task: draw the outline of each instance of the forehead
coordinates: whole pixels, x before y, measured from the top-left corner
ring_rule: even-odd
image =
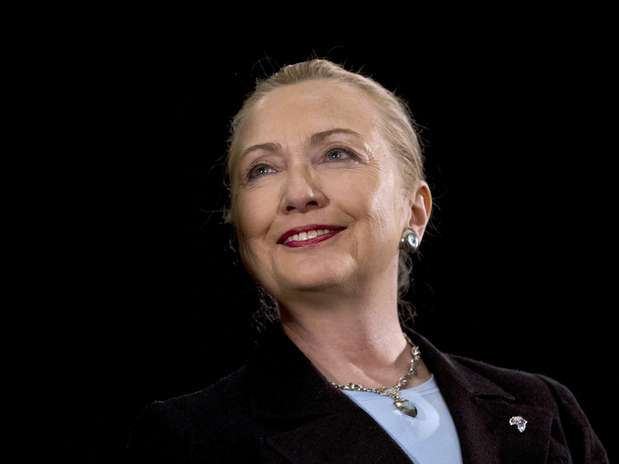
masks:
[[[294,143],[314,133],[337,127],[342,127],[356,131],[369,141],[375,136],[377,115],[378,111],[373,102],[366,94],[350,85],[338,82],[325,80],[303,82],[282,87],[270,92],[255,105],[246,121],[243,133],[244,144],[288,141]]]

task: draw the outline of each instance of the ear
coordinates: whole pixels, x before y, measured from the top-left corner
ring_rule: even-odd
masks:
[[[421,241],[431,214],[432,208],[432,195],[428,184],[424,181],[419,181],[414,192],[409,199],[409,203],[411,214],[408,224],[408,226],[416,232],[420,241]]]

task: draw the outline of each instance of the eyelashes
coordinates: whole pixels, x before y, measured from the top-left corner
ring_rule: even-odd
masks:
[[[346,154],[348,158],[342,158],[334,159],[331,161],[337,162],[353,160],[359,159],[357,155],[349,149],[341,147],[334,147],[326,151],[323,157],[328,158],[331,153],[341,152]],[[256,174],[259,170],[257,169],[263,167],[269,169],[273,169],[271,166],[265,163],[259,163],[254,165],[247,169],[245,176],[245,180],[251,182],[251,181],[264,176],[265,175]]]

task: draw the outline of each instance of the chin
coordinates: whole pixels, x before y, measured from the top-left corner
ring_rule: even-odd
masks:
[[[345,280],[341,274],[341,269],[339,273],[334,268],[327,273],[324,264],[313,269],[301,272],[297,269],[292,274],[287,274],[286,278],[287,286],[299,289],[315,290],[331,288],[340,284]]]
[[[326,281],[322,281],[308,282],[293,282],[289,283],[289,288],[295,291],[312,292],[316,293],[320,292],[324,292],[330,289],[337,287],[337,283],[332,281]]]

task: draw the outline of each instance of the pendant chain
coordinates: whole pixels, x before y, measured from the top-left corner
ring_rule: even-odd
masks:
[[[409,337],[404,333],[406,339],[411,348],[411,353],[412,357],[410,363],[408,371],[395,385],[388,387],[383,386],[379,387],[367,387],[363,385],[352,383],[344,384],[330,383],[335,387],[342,390],[369,392],[378,394],[389,397],[393,400],[395,406],[401,411],[410,416],[415,417],[417,414],[417,410],[408,400],[404,399],[400,396],[400,390],[408,384],[410,378],[417,375],[417,365],[421,358],[419,348],[413,344]]]

